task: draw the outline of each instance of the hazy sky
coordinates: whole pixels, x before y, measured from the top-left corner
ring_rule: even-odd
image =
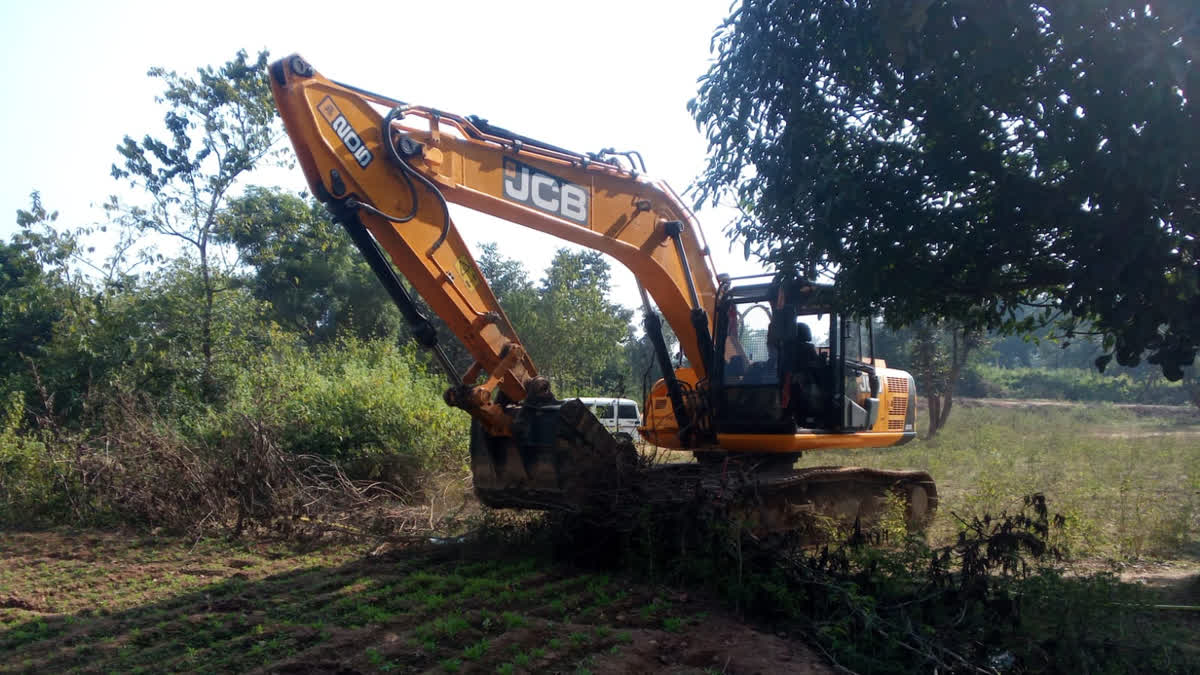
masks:
[[[91,205],[129,189],[109,176],[123,135],[161,134],[163,110],[153,101],[162,84],[145,76],[151,65],[189,72],[199,65],[224,63],[239,49],[269,49],[274,59],[297,51],[328,77],[408,101],[483,117],[509,129],[582,152],[613,146],[642,152],[651,174],[665,178],[681,193],[702,168],[706,146],[685,108],[708,64],[710,35],[729,10],[729,0],[566,2],[432,2],[272,3],[214,1],[173,3],[161,2],[5,2],[0,9],[0,45],[6,86],[0,121],[5,158],[0,171],[0,238],[7,239],[15,229],[15,209],[28,207],[30,191],[40,189],[46,206],[61,211],[60,223],[74,225],[97,221],[101,215]],[[468,241],[498,240],[503,253],[521,259],[536,277],[560,243],[546,236],[459,208],[452,213]],[[758,271],[721,233],[730,214],[711,210],[699,213],[719,270],[737,274]],[[298,192],[306,187],[299,172],[249,177],[243,184],[271,182]],[[629,306],[637,302],[630,276],[620,269],[616,299]]]

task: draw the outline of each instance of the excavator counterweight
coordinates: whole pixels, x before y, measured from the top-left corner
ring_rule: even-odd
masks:
[[[486,506],[619,515],[707,493],[737,496],[736,511],[761,532],[793,529],[816,514],[847,522],[873,517],[888,504],[902,504],[911,523],[926,522],[936,507],[937,491],[929,474],[847,467],[791,468],[801,452],[900,445],[914,438],[916,392],[912,377],[874,358],[869,322],[864,346],[862,325],[839,313],[832,287],[786,274],[740,284],[717,274],[701,230],[691,212],[665,183],[647,178],[638,153],[578,153],[468,117],[415,105],[326,79],[297,55],[270,65],[272,93],[309,185],[345,228],[408,321],[417,340],[431,351],[451,382],[444,400],[471,415],[470,459],[476,494]],[[614,439],[579,400],[557,400],[524,347],[452,221],[447,203],[456,203],[606,254],[632,270],[640,288],[646,333],[662,375],[647,397],[641,437],[655,446],[693,452],[695,463],[647,466],[631,443]],[[438,345],[436,333],[401,277],[462,343],[474,363],[460,374]],[[658,313],[672,328],[688,365],[673,367]],[[813,328],[826,333],[823,345],[814,341]]]

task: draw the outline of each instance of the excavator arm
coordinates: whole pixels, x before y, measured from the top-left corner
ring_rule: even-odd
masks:
[[[607,254],[628,267],[671,325],[698,378],[704,378],[712,357],[712,316],[718,286],[706,243],[692,215],[668,185],[646,178],[614,155],[583,155],[506,131],[481,120],[417,106],[328,80],[298,56],[290,56],[271,65],[271,83],[278,108],[312,192],[326,202],[351,234],[413,324],[419,340],[434,349],[432,331],[376,247],[376,242],[417,292],[461,340],[475,363],[466,373],[458,374],[443,356],[438,357],[456,384],[447,394],[447,402],[467,410],[493,435],[510,435],[506,418],[497,408],[492,393],[498,388],[508,403],[547,393],[534,365],[452,221],[446,203],[456,203]],[[482,372],[490,376],[481,386],[474,383]]]

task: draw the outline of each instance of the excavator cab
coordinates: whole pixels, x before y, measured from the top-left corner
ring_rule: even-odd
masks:
[[[875,373],[874,360],[862,340],[863,328],[835,311],[832,288],[802,279],[745,285],[727,290],[718,305],[714,340],[719,356],[713,364],[712,390],[714,425],[718,433],[793,434],[800,432],[847,432],[869,429],[877,422],[879,408],[879,380]]]

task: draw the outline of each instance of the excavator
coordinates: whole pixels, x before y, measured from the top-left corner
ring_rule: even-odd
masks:
[[[647,177],[640,153],[611,150],[581,154],[493,125],[486,120],[408,103],[323,77],[299,55],[292,55],[270,64],[269,77],[276,104],[310,188],[350,236],[407,321],[415,338],[451,380],[444,401],[471,416],[470,463],[475,494],[486,506],[590,514],[630,514],[674,499],[736,496],[736,511],[754,532],[792,531],[818,515],[842,523],[869,521],[898,505],[910,525],[927,523],[937,507],[937,488],[928,473],[836,466],[793,468],[802,452],[896,446],[915,438],[916,391],[912,375],[874,358],[871,329],[840,311],[832,285],[787,274],[734,278],[716,273],[707,243],[693,214],[667,184]],[[695,462],[646,463],[631,443],[616,440],[578,400],[558,400],[526,350],[451,219],[450,202],[604,253],[630,269],[638,283],[645,333],[662,376],[649,390],[640,435],[652,447],[692,453]],[[414,291],[460,341],[474,362],[462,372],[450,361]],[[673,365],[661,319],[674,331],[682,358]],[[827,333],[827,345],[813,344],[813,326]]]

